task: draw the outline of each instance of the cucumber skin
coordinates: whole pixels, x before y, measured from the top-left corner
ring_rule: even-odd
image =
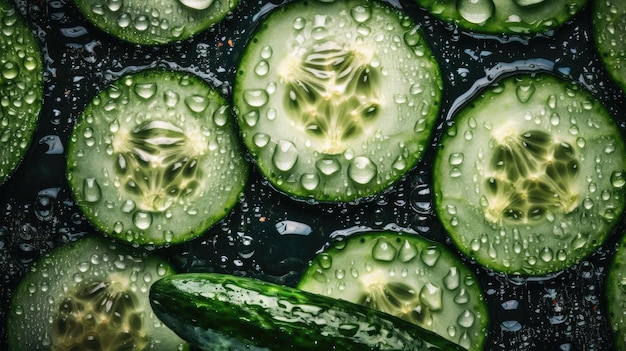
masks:
[[[150,291],[150,300],[156,315],[182,338],[201,348],[214,351],[231,350],[387,350],[465,350],[459,346],[444,339],[437,335],[391,315],[342,300],[334,299],[292,288],[243,277],[211,273],[187,273],[166,277],[154,283]],[[350,335],[339,331],[340,325],[349,326],[360,326],[359,331]],[[376,340],[386,342],[381,344],[375,344]]]

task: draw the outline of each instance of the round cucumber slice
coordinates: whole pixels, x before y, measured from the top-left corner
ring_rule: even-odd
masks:
[[[624,184],[626,180],[626,162],[623,136],[609,112],[592,96],[577,85],[547,74],[528,75],[520,74],[502,80],[483,92],[457,113],[452,124],[443,138],[435,159],[434,174],[435,208],[443,224],[460,249],[486,267],[508,273],[527,275],[541,275],[561,270],[576,263],[602,244],[618,220],[624,208]]]
[[[223,20],[238,4],[239,0],[74,0],[74,2],[87,19],[100,29],[123,40],[136,44],[157,45],[187,39]]]
[[[317,256],[301,278],[297,288],[307,291],[340,299],[363,305],[389,313],[436,333],[469,350],[482,350],[486,339],[489,317],[482,290],[474,273],[453,254],[440,244],[415,235],[392,232],[370,232],[351,236],[335,244]]]
[[[615,350],[626,350],[626,236],[622,236],[608,272],[606,287],[606,294],[607,298],[609,319],[612,331],[615,337]]]
[[[36,129],[42,104],[43,84],[43,73],[42,60],[39,46],[30,29],[8,0],[0,0],[0,29],[2,33],[0,37],[0,184],[4,182],[13,172],[26,153]]]
[[[436,17],[446,22],[452,22],[464,29],[479,33],[498,34],[520,34],[541,33],[557,28],[577,14],[589,0],[413,0]]]
[[[136,252],[103,238],[86,237],[77,241],[53,250],[40,259],[20,282],[13,295],[8,323],[8,338],[10,349],[15,351],[28,350],[183,350],[188,348],[185,342],[158,320],[153,312],[148,298],[149,290],[153,282],[174,272],[167,262],[160,258],[143,252]]]
[[[85,109],[71,135],[68,149],[67,176],[76,201],[89,220],[105,233],[136,244],[149,244],[160,245],[185,241],[197,236],[227,215],[237,202],[247,180],[248,170],[229,105],[216,91],[198,78],[188,74],[158,70],[150,70],[123,77],[99,94]]]
[[[438,116],[442,91],[441,74],[437,63],[418,26],[406,15],[385,4],[369,0],[325,1],[296,1],[275,10],[265,20],[248,44],[239,64],[235,83],[234,100],[244,141],[262,173],[280,190],[295,197],[329,202],[348,201],[377,193],[388,187],[414,166],[428,145],[433,125]]]
[[[593,37],[602,62],[604,63],[607,71],[622,90],[626,91],[626,66],[624,63],[626,60],[626,2],[619,0],[603,0],[593,2]]]

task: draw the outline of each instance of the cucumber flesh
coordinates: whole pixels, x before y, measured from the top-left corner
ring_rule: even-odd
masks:
[[[626,258],[626,238],[623,234],[609,268],[606,285],[606,294],[608,306],[609,320],[612,331],[615,338],[615,350],[626,350]]]
[[[614,119],[601,103],[582,88],[562,79],[546,74],[527,75],[519,74],[502,80],[483,92],[459,111],[442,139],[435,161],[434,180],[436,211],[453,240],[463,252],[488,268],[512,274],[541,275],[561,270],[578,262],[602,244],[618,221],[624,208],[624,185],[626,181],[626,164],[624,139]]]
[[[43,71],[42,60],[39,46],[31,30],[10,2],[6,0],[0,0],[0,29],[2,33],[0,37],[0,184],[6,181],[21,161],[29,147],[36,129],[42,104],[43,84]]]
[[[619,0],[604,0],[593,2],[593,37],[600,57],[606,69],[612,78],[620,87],[624,91],[626,91],[626,65],[623,64],[626,59],[626,2]]]
[[[149,295],[156,315],[191,344],[206,350],[217,351],[269,350],[425,350],[463,350],[457,345],[412,324],[382,312],[351,303],[249,278],[209,273],[188,273],[163,278],[154,284]]]
[[[298,287],[303,290],[364,305],[394,315],[438,334],[470,350],[483,350],[488,328],[488,313],[482,290],[476,276],[455,255],[439,244],[413,234],[392,232],[366,232],[353,235],[335,243],[316,257],[301,278]]]
[[[300,199],[332,202],[353,200],[383,191],[413,167],[429,144],[433,125],[439,114],[442,84],[439,66],[420,29],[408,16],[382,2],[365,0],[331,1],[294,1],[271,12],[248,43],[239,63],[234,92],[234,101],[244,142],[262,172],[277,189]]]
[[[197,236],[227,215],[237,202],[247,180],[248,170],[230,108],[217,92],[197,77],[184,73],[159,70],[150,70],[123,77],[99,94],[84,111],[72,132],[68,149],[67,176],[76,201],[89,220],[105,233],[135,244],[165,245],[185,241]]]
[[[580,12],[589,0],[414,0],[436,17],[446,22],[455,23],[461,28],[480,33],[497,34],[519,34],[542,33],[557,28]]]
[[[75,4],[88,20],[102,30],[123,40],[136,44],[159,45],[187,39],[212,26],[224,19],[238,4],[239,0],[74,0]]]
[[[153,282],[174,272],[167,262],[159,257],[140,252],[98,237],[86,237],[52,251],[37,262],[20,282],[13,295],[8,323],[8,337],[10,349],[14,351],[29,350],[169,350],[184,350],[188,348],[187,344],[158,320],[152,311],[148,298],[148,291]]]

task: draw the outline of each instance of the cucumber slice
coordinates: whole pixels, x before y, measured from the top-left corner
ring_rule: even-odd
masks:
[[[238,4],[239,0],[74,0],[75,4],[89,21],[102,30],[121,39],[135,44],[156,45],[187,39],[223,20]]]
[[[153,282],[174,272],[167,262],[157,256],[133,250],[105,239],[96,237],[87,237],[53,250],[40,259],[22,279],[13,295],[8,323],[8,340],[12,351],[31,350],[182,350],[189,348],[187,344],[157,319],[150,306],[148,295],[149,289]]]
[[[0,37],[0,185],[8,179],[24,156],[30,145],[35,132],[42,104],[43,84],[43,71],[41,53],[37,42],[28,26],[8,0],[0,0],[0,29],[2,33]]]
[[[446,22],[454,23],[464,29],[479,33],[496,34],[519,34],[542,33],[557,28],[576,15],[586,4],[589,0],[414,0],[434,16]]]
[[[622,0],[603,0],[593,2],[593,36],[597,50],[604,65],[607,71],[614,81],[620,86],[622,90],[626,91],[626,66],[624,63],[626,60],[626,3]]]
[[[216,351],[273,350],[379,350],[450,351],[463,349],[435,334],[382,312],[351,303],[249,278],[210,273],[190,273],[166,277],[153,284],[149,294],[155,313],[169,326],[192,344],[206,350]]]
[[[528,75],[520,74],[505,79],[486,90],[458,112],[451,126],[443,137],[435,159],[434,174],[435,208],[446,229],[460,249],[486,267],[508,273],[527,275],[541,275],[561,270],[576,263],[603,243],[618,220],[624,208],[624,184],[626,180],[626,162],[623,136],[609,112],[592,96],[580,87],[562,79],[546,74]]]
[[[381,2],[365,0],[331,1],[296,1],[279,8],[269,15],[249,42],[239,64],[235,83],[234,100],[244,141],[261,171],[279,190],[299,198],[330,202],[349,201],[377,193],[388,187],[414,166],[428,145],[433,125],[438,116],[442,91],[441,71],[420,29],[408,16]]]
[[[199,78],[188,74],[158,70],[150,70],[123,77],[99,94],[86,108],[72,132],[68,148],[67,177],[77,203],[90,221],[105,233],[132,243],[160,245],[185,241],[197,236],[227,215],[237,202],[247,180],[248,166],[241,148],[230,108],[219,94]]]
[[[369,232],[351,236],[336,243],[317,256],[303,275],[298,285],[299,289],[364,305],[394,315],[438,334],[470,350],[483,350],[488,326],[488,311],[478,279],[457,257],[440,244],[415,235],[392,232]]]
[[[622,236],[616,251],[609,268],[606,285],[606,294],[608,305],[608,315],[611,328],[615,338],[615,350],[626,350],[626,236]]]

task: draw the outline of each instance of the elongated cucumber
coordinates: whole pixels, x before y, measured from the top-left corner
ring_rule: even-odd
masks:
[[[249,278],[210,273],[188,273],[167,277],[156,282],[151,287],[150,300],[157,316],[180,336],[192,344],[206,350],[218,351],[259,350],[463,350],[459,346],[431,332],[391,315],[353,303]]]

